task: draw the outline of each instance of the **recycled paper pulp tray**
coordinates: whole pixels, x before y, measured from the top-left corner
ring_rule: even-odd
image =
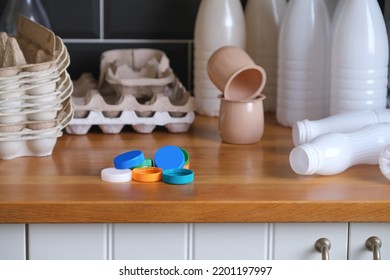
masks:
[[[93,125],[98,125],[104,133],[119,133],[125,125],[131,125],[136,132],[145,133],[149,133],[153,131],[156,126],[165,126],[169,132],[177,133],[186,132],[189,128],[195,117],[195,100],[177,79],[162,92],[152,95],[150,99],[142,102],[133,95],[119,95],[114,91],[106,87],[104,93],[100,92],[96,82],[91,74],[86,73],[81,76],[79,80],[74,81],[74,89],[72,97],[72,101],[75,115],[70,124],[66,127],[66,131],[71,134],[86,134]]]
[[[20,16],[18,23],[18,32],[16,36],[16,39],[26,59],[27,64],[22,66],[16,66],[12,67],[0,68],[0,76],[6,77],[13,76],[24,71],[29,72],[33,72],[46,70],[54,66],[56,62],[54,57],[56,38],[53,32],[46,28],[34,22],[23,16]],[[34,60],[36,54],[42,54],[43,60],[38,62]],[[34,53],[34,57],[31,57],[31,53]],[[31,50],[33,47],[34,51]]]
[[[101,57],[99,84],[99,88],[102,88],[106,82],[112,86],[117,93],[122,94],[128,94],[137,95],[146,91],[154,93],[161,91],[169,84],[175,80],[175,76],[169,65],[169,60],[163,51],[152,49],[118,49],[104,52]]]
[[[54,128],[35,130],[37,129],[24,129],[23,131],[16,133],[2,133],[0,137],[0,159],[7,160],[25,156],[34,156],[38,157],[51,155],[55,146],[58,137],[62,136],[62,129],[69,123],[73,116],[73,113],[69,105],[67,108],[58,115],[58,125]]]

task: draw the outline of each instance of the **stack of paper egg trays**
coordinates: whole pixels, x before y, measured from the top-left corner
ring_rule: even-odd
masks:
[[[72,101],[74,108],[74,117],[66,128],[67,133],[80,135],[88,133],[91,127],[95,125],[99,126],[103,133],[119,134],[126,125],[131,126],[138,133],[150,133],[158,126],[165,127],[169,132],[176,133],[186,132],[195,118],[195,103],[194,99],[177,78],[170,67],[168,58],[163,51],[155,49],[140,48],[138,49],[120,49],[108,50],[101,55],[99,82],[89,73],[84,73],[78,80],[74,81],[74,91],[72,95]]]
[[[70,99],[73,89],[73,85],[69,75],[66,70],[70,62],[69,55],[62,40],[51,31],[36,23],[24,17],[19,18],[17,35],[13,37],[4,32],[0,32],[0,159],[11,159],[24,156],[47,156],[52,154],[57,138],[61,136],[63,128],[69,123],[73,116],[73,111]]]

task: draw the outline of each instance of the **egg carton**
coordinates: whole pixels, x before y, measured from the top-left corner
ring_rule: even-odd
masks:
[[[55,37],[56,43],[56,48],[54,54],[53,66],[47,69],[40,71],[21,71],[16,74],[11,76],[7,76],[1,75],[2,71],[5,72],[9,70],[9,68],[0,68],[0,98],[7,98],[2,94],[9,92],[23,90],[27,87],[31,87],[35,86],[52,81],[55,82],[66,70],[70,63],[70,58],[68,53],[66,47],[60,37]]]
[[[55,66],[56,62],[55,55],[56,37],[52,31],[38,24],[23,16],[20,16],[18,23],[18,31],[16,37],[9,36],[6,33],[2,32],[0,38],[0,65],[0,76],[5,77],[14,76],[21,72],[33,72],[46,70]]]
[[[102,89],[98,89],[98,85],[91,74],[86,73],[81,76],[79,80],[74,81],[74,91],[72,95],[72,101],[74,108],[74,117],[71,122],[66,128],[66,132],[73,134],[86,134],[92,126],[98,125],[104,133],[119,133],[125,125],[130,125],[136,132],[143,133],[150,133],[154,130],[156,126],[164,126],[169,132],[176,133],[186,132],[194,120],[195,116],[195,100],[181,84],[178,79],[165,88],[163,92],[155,93],[148,93],[142,96],[127,95],[119,94],[111,88],[106,87]]]
[[[2,133],[0,137],[0,159],[4,160],[8,160],[20,157],[29,156],[34,156],[39,157],[51,155],[53,151],[58,138],[62,136],[64,127],[69,123],[73,116],[73,112],[71,104],[70,102],[58,115],[58,123],[56,127],[44,129],[30,129],[26,128],[19,132]]]
[[[169,64],[169,60],[163,51],[155,49],[147,49],[141,48],[139,49],[116,49],[103,52],[101,59],[100,67],[99,88],[103,87],[104,83],[108,83],[119,94],[130,94],[136,96],[143,95],[145,91],[152,93],[157,93],[162,91],[171,83],[175,81],[175,76]]]
[[[20,131],[27,127],[35,129],[53,127],[56,122],[55,120],[61,110],[69,104],[71,103],[71,95],[73,91],[73,84],[68,73],[64,72],[62,76],[55,86],[55,91],[41,94],[14,96],[4,100],[0,99],[0,134],[6,132],[15,132]],[[39,91],[40,94],[43,91]]]

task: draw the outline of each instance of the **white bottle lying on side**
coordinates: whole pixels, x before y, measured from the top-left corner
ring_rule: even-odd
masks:
[[[380,122],[382,123],[371,124],[354,131],[346,133],[329,133],[323,134],[317,137],[310,142],[294,147],[290,153],[289,161],[292,168],[297,174],[304,175],[311,175],[315,174],[324,175],[334,175],[342,172],[354,165],[361,164],[378,164],[381,151],[388,145],[390,145],[390,122]]]
[[[377,109],[375,110],[366,110],[343,113],[336,114],[319,120],[309,120],[307,119],[299,121],[293,124],[292,131],[292,137],[295,146],[309,142],[316,137],[322,134],[332,132],[340,132],[342,133],[356,130],[370,124],[381,122],[390,122],[390,109]]]

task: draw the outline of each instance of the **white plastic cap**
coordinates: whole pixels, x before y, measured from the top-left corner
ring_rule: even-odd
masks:
[[[109,168],[106,168],[101,171],[101,178],[103,181],[110,182],[118,183],[123,182],[128,182],[132,180],[132,171],[129,169],[117,169],[113,167]]]

